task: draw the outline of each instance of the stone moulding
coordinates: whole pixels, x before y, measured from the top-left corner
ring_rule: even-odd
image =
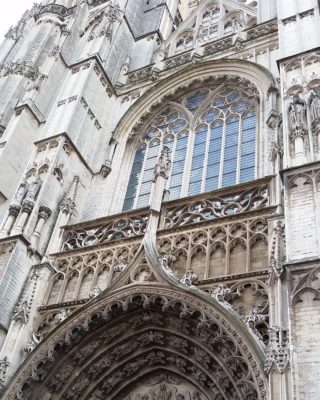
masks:
[[[114,133],[114,138],[120,141],[123,137],[123,133],[126,132],[126,137],[130,137],[141,131],[141,127],[152,114],[168,97],[173,96],[182,91],[192,87],[208,79],[214,80],[218,78],[229,77],[227,78],[236,77],[248,80],[255,85],[259,92],[266,95],[271,88],[276,88],[277,85],[272,75],[266,69],[251,62],[243,60],[236,60],[227,59],[221,60],[207,61],[200,64],[190,65],[174,74],[169,78],[162,80],[133,104],[129,110],[120,121]]]
[[[36,21],[42,15],[46,13],[49,13],[56,14],[61,21],[66,17],[73,14],[77,8],[75,5],[75,7],[67,8],[62,5],[52,3],[42,7],[36,17]]]
[[[159,306],[159,311],[163,313],[175,311],[180,318],[191,317],[197,325],[197,330],[205,329],[213,324],[221,329],[239,349],[239,355],[247,366],[249,379],[254,388],[259,400],[267,400],[267,388],[266,379],[263,372],[264,354],[252,335],[248,331],[244,324],[232,310],[227,310],[213,299],[205,298],[203,294],[196,295],[191,292],[187,292],[177,288],[173,289],[159,285],[146,287],[135,286],[95,299],[83,309],[76,311],[59,326],[42,342],[32,352],[9,385],[5,394],[7,400],[12,400],[17,397],[31,394],[34,387],[42,386],[41,393],[45,394],[46,389],[43,382],[52,371],[52,363],[56,363],[62,355],[61,351],[65,354],[75,350],[84,333],[86,336],[103,324],[112,322],[116,317],[129,312],[137,307],[147,311],[155,305]],[[82,348],[81,355],[78,351],[71,353],[78,357],[86,357],[87,349],[89,358],[100,344],[93,342],[91,347]],[[121,378],[129,379],[125,375]],[[69,388],[74,387],[68,384]]]

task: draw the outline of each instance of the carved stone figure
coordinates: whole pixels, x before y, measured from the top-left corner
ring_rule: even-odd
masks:
[[[55,320],[57,324],[61,323],[70,315],[71,311],[70,309],[62,309],[60,312],[55,315]]]
[[[311,122],[313,123],[320,118],[320,87],[316,87],[318,88],[315,88],[309,99],[310,108]]]
[[[20,205],[25,197],[28,190],[29,186],[26,180],[24,180],[20,183],[19,187],[14,196],[13,203],[15,205]]]
[[[289,114],[289,125],[291,133],[295,132],[299,132],[303,133],[303,131],[307,129],[306,120],[306,105],[305,101],[300,98],[299,95],[295,95],[291,104],[290,105],[288,110]]]
[[[161,152],[161,154],[155,167],[155,179],[160,176],[165,177],[163,178],[168,178],[171,166],[170,154],[170,150],[168,147],[164,147]]]
[[[213,291],[212,296],[214,298],[220,302],[226,302],[226,297],[231,291],[231,289],[227,286],[224,284],[219,284],[217,288]]]
[[[102,292],[100,288],[98,287],[96,287],[92,289],[89,293],[89,298],[92,299],[93,299],[99,296]]]
[[[26,198],[28,200],[34,201],[41,187],[42,183],[41,177],[37,176],[35,177],[34,177],[31,183],[30,183]]]
[[[188,271],[181,279],[180,282],[185,285],[189,286],[193,286],[198,280],[199,278],[198,274],[197,274],[192,271]]]

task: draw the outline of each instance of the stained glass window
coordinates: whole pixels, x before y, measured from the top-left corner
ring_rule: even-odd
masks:
[[[229,87],[220,88],[212,87],[198,89],[179,99],[154,117],[141,140],[134,156],[131,173],[128,184],[123,210],[127,210],[148,206],[152,188],[155,165],[164,146],[170,149],[172,165],[167,184],[167,188],[170,192],[170,200],[189,195],[193,195],[255,179],[256,151],[256,101],[239,88]]]

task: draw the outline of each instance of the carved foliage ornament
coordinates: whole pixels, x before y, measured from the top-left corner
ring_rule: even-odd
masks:
[[[269,374],[273,367],[277,369],[281,374],[284,373],[289,363],[289,345],[288,330],[279,328],[280,327],[276,327],[269,330],[270,339],[269,344],[267,350],[267,357],[265,365],[265,369]]]

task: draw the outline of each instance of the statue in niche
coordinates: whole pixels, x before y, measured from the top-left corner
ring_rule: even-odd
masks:
[[[35,176],[29,186],[29,190],[28,190],[26,198],[30,201],[34,201],[41,187],[42,183],[42,181],[40,177],[39,176]]]
[[[320,87],[316,87],[318,88],[315,88],[309,99],[310,111],[312,123],[314,123],[317,119],[319,123],[320,115]]]
[[[305,101],[301,99],[299,95],[294,95],[293,99],[290,105],[288,110],[289,114],[289,125],[291,132],[298,132],[302,133],[302,131],[306,131],[307,127],[306,122],[306,105]]]
[[[173,400],[171,399],[172,395],[171,392],[168,390],[165,384],[161,384],[160,386],[160,390],[157,397],[157,400]]]
[[[20,185],[14,196],[13,203],[15,205],[20,205],[28,192],[29,186],[26,180],[23,180]]]

